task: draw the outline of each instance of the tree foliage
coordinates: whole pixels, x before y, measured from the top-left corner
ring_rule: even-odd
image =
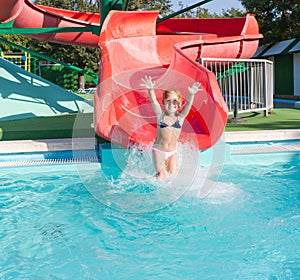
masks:
[[[254,13],[258,21],[260,27],[260,31],[264,36],[262,43],[272,43],[300,36],[300,6],[298,1],[292,0],[271,0],[273,1],[265,0],[241,0],[242,5],[244,6],[249,13]]]
[[[100,1],[92,0],[35,0],[34,3],[52,7],[70,10],[86,12],[91,12],[98,13],[99,11],[100,5]]]
[[[177,17],[184,18],[188,17],[193,18],[216,18],[227,17],[225,18],[232,17],[241,17],[245,16],[246,12],[238,9],[233,8],[227,9],[223,9],[221,14],[215,13],[211,13],[208,9],[201,6],[199,6],[195,8],[181,14]],[[183,1],[179,1],[178,4],[179,9],[181,10],[187,7],[189,7],[182,2]]]
[[[171,0],[135,0],[133,1],[129,1],[128,11],[129,10],[133,11],[136,10],[159,10],[161,16],[165,16],[173,12],[172,7],[173,5]]]

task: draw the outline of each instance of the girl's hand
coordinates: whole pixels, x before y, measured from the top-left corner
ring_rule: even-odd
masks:
[[[188,87],[188,92],[193,95],[197,93],[198,91],[202,90],[201,85],[201,83],[199,82],[194,82],[192,86]]]
[[[155,83],[155,81],[152,81],[152,80],[151,76],[144,76],[146,77],[142,78],[143,84],[140,84],[140,85],[145,87],[149,90],[150,90],[154,89]]]

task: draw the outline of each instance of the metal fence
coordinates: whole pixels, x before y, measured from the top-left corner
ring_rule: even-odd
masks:
[[[254,59],[238,59],[204,58],[199,62],[215,74],[221,91],[229,110],[229,115],[234,114],[236,117],[238,113],[244,112],[263,111],[266,117],[268,114],[268,110],[273,109],[273,93],[274,89],[273,78],[273,62],[268,60]]]

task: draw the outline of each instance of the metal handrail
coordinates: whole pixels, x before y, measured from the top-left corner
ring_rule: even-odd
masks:
[[[221,91],[224,99],[228,107],[228,114],[230,115],[234,114],[235,116],[240,113],[260,111],[264,111],[265,116],[268,116],[268,111],[273,109],[274,82],[273,79],[273,62],[265,59],[248,59],[214,58],[201,58],[200,63],[214,73],[218,82]]]

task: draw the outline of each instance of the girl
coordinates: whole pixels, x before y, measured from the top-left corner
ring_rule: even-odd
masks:
[[[162,102],[164,110],[163,111],[157,100],[154,88],[155,83],[150,76],[146,76],[142,80],[143,84],[140,85],[147,88],[153,109],[157,117],[158,128],[157,129],[157,136],[152,149],[153,151],[153,163],[156,171],[156,175],[159,180],[165,180],[168,173],[172,174],[177,173],[178,169],[177,154],[177,146],[183,122],[190,110],[194,99],[194,96],[200,89],[202,83],[196,82],[190,87],[188,87],[188,96],[186,104],[180,112],[178,111],[182,103],[182,97],[180,92],[173,88],[165,91],[163,94],[163,98]]]

